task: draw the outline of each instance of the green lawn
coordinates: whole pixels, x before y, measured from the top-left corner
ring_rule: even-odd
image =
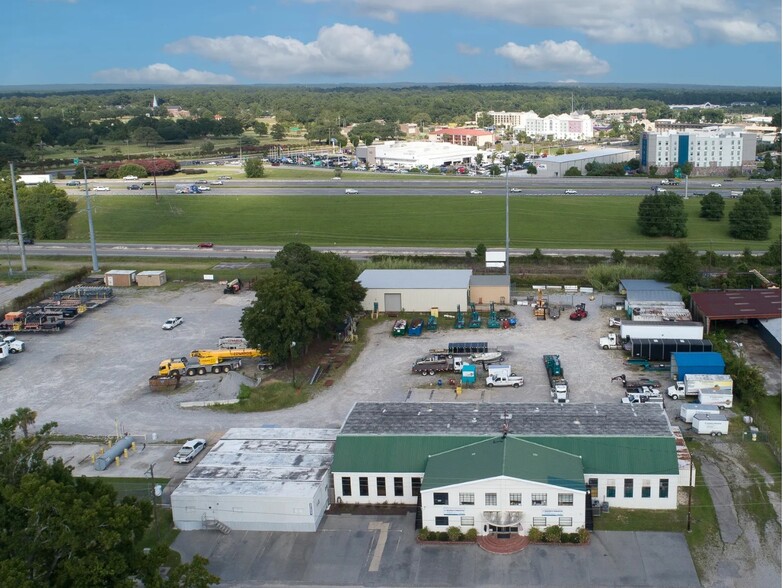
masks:
[[[226,245],[275,245],[300,240],[311,245],[467,247],[471,249],[481,242],[493,248],[504,244],[504,199],[499,197],[451,196],[304,197],[262,196],[163,196],[157,205],[153,198],[96,194],[94,201],[94,215],[97,239],[106,242],[195,243],[207,240]],[[638,233],[635,222],[640,197],[599,197],[571,198],[555,197],[513,197],[510,208],[511,246],[518,248],[586,248],[663,249],[675,240],[645,238]],[[728,236],[728,220],[714,224],[698,218],[699,200],[685,202],[689,217],[689,246],[697,248],[766,250],[770,241],[752,242],[735,240]],[[69,240],[87,241],[88,234],[86,214],[78,213],[70,221]],[[780,235],[780,217],[773,217],[772,235]],[[727,213],[735,203],[728,201]]]

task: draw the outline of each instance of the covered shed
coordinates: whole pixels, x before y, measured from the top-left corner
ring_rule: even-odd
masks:
[[[159,287],[166,283],[167,279],[166,272],[165,270],[147,270],[138,273],[136,276],[136,282],[139,287]]]
[[[137,270],[109,270],[104,275],[104,282],[107,286],[114,287],[131,287],[136,281]]]
[[[762,320],[767,319],[781,318],[781,290],[776,288],[762,289],[736,290],[696,292],[691,295],[691,311],[695,320],[700,320],[705,324],[706,332],[709,333],[713,324],[717,321],[731,321],[735,323],[746,323],[752,319]]]
[[[373,311],[376,304],[378,312],[393,313],[404,311],[415,312],[425,312],[436,306],[439,310],[456,311],[458,306],[467,307],[472,270],[384,270],[370,269],[362,272],[357,280],[368,290],[361,307],[367,311]]]
[[[324,429],[232,428],[226,433],[174,491],[171,496],[174,524],[181,530],[195,530],[217,528],[222,530],[315,532],[329,504],[329,476],[337,430]]]
[[[492,302],[499,304],[508,304],[510,300],[511,282],[509,275],[472,275],[470,279],[470,302],[477,304],[488,304]]]

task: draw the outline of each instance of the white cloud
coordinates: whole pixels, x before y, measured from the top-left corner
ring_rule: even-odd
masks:
[[[770,23],[759,23],[746,20],[732,20],[710,19],[706,20],[697,20],[696,25],[704,31],[705,36],[720,41],[735,44],[774,42],[779,38],[778,32]]]
[[[99,71],[93,74],[93,78],[107,82],[130,83],[172,84],[176,85],[223,84],[231,84],[237,82],[232,76],[191,69],[181,71],[167,64],[157,63],[138,69],[130,69],[114,68]]]
[[[609,65],[606,61],[599,59],[575,41],[571,40],[560,43],[551,40],[547,40],[540,43],[527,46],[521,46],[511,42],[495,49],[495,53],[510,60],[517,68],[539,71],[573,72],[585,75],[600,75],[608,73],[610,69]]]
[[[175,53],[193,53],[213,61],[227,63],[253,80],[273,80],[304,76],[324,75],[339,76],[368,76],[403,70],[411,64],[411,49],[403,39],[396,34],[378,35],[367,28],[338,24],[321,28],[316,39],[308,44],[296,39],[270,35],[262,37],[234,36],[216,38],[202,37],[188,37],[167,45],[166,50]]]
[[[477,47],[464,43],[457,43],[457,50],[459,54],[466,55],[478,55],[482,52],[481,48]]]
[[[474,19],[493,20],[540,28],[563,28],[582,33],[592,40],[604,43],[650,43],[669,48],[688,46],[698,40],[700,34],[734,43],[751,43],[777,40],[780,36],[780,3],[767,0],[630,0],[592,0],[588,2],[575,2],[571,0],[551,0],[542,3],[537,0],[430,0],[351,0],[363,14],[396,23],[399,13],[424,14],[460,14]],[[739,24],[739,29],[748,30],[748,35],[729,29],[734,24]],[[739,23],[735,23],[738,14],[744,14]]]

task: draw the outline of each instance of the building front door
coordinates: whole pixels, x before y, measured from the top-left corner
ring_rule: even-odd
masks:
[[[489,524],[489,533],[493,535],[499,539],[509,539],[514,536],[518,534],[518,526],[498,526]]]

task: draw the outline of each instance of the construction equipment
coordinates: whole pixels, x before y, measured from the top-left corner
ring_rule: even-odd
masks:
[[[198,358],[200,365],[214,365],[227,360],[242,358],[247,358],[260,357],[266,354],[263,351],[251,348],[243,349],[223,349],[201,350],[195,350],[190,353],[190,357]]]
[[[754,269],[750,269],[749,272],[755,276],[761,281],[764,288],[779,288],[779,286],[761,274],[758,270]]]
[[[533,308],[534,317],[538,320],[546,320],[546,309],[547,305],[544,299],[542,290],[538,288],[536,301]]]
[[[454,328],[457,329],[465,329],[465,321],[464,316],[461,310],[460,305],[457,306],[457,311]]]
[[[585,307],[585,303],[578,303],[575,308],[575,309],[569,316],[570,320],[581,320],[589,315],[588,314]]]
[[[494,307],[494,302],[490,302],[490,312],[489,317],[487,321],[487,327],[493,329],[500,328],[501,324]]]
[[[475,303],[470,303],[471,311],[471,316],[470,321],[468,325],[469,328],[474,329],[481,328],[481,318],[479,314],[476,310]]]
[[[229,281],[226,285],[224,289],[224,294],[234,294],[238,293],[241,289],[243,285],[239,278],[235,278],[234,280]]]
[[[661,383],[659,380],[645,377],[642,377],[635,380],[628,380],[625,374],[622,374],[611,378],[611,381],[619,380],[626,390],[631,390],[645,386],[655,388],[661,388]]]
[[[185,375],[189,376],[202,375],[206,374],[208,371],[214,373],[226,373],[230,371],[240,369],[242,364],[241,359],[229,360],[209,365],[203,365],[198,361],[192,361],[185,357],[178,358],[177,357],[166,359],[160,362],[158,376],[180,376]]]
[[[559,355],[544,355],[543,359],[550,385],[550,393],[554,403],[570,403],[568,396],[569,390],[567,380],[565,379],[563,369],[560,363]]]

